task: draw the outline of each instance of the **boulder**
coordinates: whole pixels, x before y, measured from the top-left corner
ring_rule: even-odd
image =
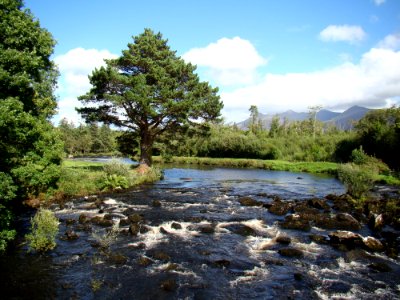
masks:
[[[136,223],[135,223],[131,225],[130,225],[129,229],[129,233],[134,236],[137,236],[140,230],[140,225]]]
[[[315,234],[310,234],[309,236],[310,240],[318,244],[327,244],[328,242],[328,238],[326,236]]]
[[[169,279],[162,281],[160,284],[160,288],[166,291],[172,291],[176,290],[178,285],[177,284],[175,279]]]
[[[159,229],[160,233],[165,234],[169,234],[169,233],[164,227],[160,227]]]
[[[278,252],[280,255],[288,257],[301,257],[303,256],[303,252],[301,250],[294,248],[281,248],[283,249],[279,249]]]
[[[199,229],[201,233],[209,234],[213,234],[215,232],[215,228],[214,226],[210,224],[211,225],[203,225],[199,226]]]
[[[325,214],[320,214],[317,219],[316,217],[315,223],[318,227],[326,229],[330,229],[353,230],[357,230],[361,229],[361,225],[360,224],[354,217],[347,213],[339,213],[339,214],[332,216]]]
[[[220,268],[227,267],[232,263],[228,260],[224,259],[219,259],[221,260],[217,260],[213,262],[213,265]]]
[[[289,202],[282,201],[278,200],[274,200],[272,204],[269,208],[269,212],[276,215],[284,215],[288,213],[292,207],[292,204]]]
[[[143,217],[140,215],[136,213],[134,214],[132,214],[128,216],[129,221],[132,223],[138,223],[143,221]]]
[[[343,245],[351,249],[358,246],[362,246],[363,245],[362,238],[359,234],[353,232],[347,231],[336,231],[329,234],[330,241],[329,239],[329,241],[331,245],[338,247],[338,246]]]
[[[131,224],[131,223],[128,218],[124,218],[126,219],[120,219],[119,226],[127,226]]]
[[[321,210],[328,211],[330,210],[330,206],[326,203],[326,200],[322,199],[314,198],[307,200],[307,205],[310,207],[315,208]]]
[[[369,268],[377,272],[388,272],[392,271],[392,268],[390,266],[383,262],[376,262],[374,263],[370,263],[372,264],[368,265]]]
[[[174,230],[178,230],[182,229],[182,225],[178,223],[174,222],[171,224],[171,228],[176,229]]]
[[[287,245],[291,243],[291,238],[287,236],[278,236],[276,239],[276,241],[277,243]]]
[[[362,240],[367,250],[375,252],[380,252],[384,250],[384,247],[382,243],[377,239],[373,237],[370,236],[363,238],[363,240]]]
[[[156,208],[161,207],[161,201],[159,200],[153,200],[152,202],[152,206]]]
[[[90,220],[92,224],[99,225],[97,226],[109,227],[113,226],[113,221],[108,219],[104,219],[104,218],[99,216],[95,216]]]
[[[252,199],[254,198],[249,197],[245,196],[247,197],[243,197],[239,198],[239,203],[243,206],[261,206],[262,204],[263,203],[256,200]]]
[[[66,219],[65,222],[67,226],[71,226],[70,225],[76,224],[76,220],[74,219]]]
[[[65,233],[65,235],[68,241],[69,240],[75,240],[79,238],[79,236],[75,231],[71,230],[67,230]]]
[[[79,219],[78,219],[80,224],[86,224],[90,222],[90,218],[86,215],[85,214],[81,214],[79,217]]]
[[[255,230],[250,227],[243,224],[232,224],[223,227],[234,233],[239,235],[246,236],[255,236],[257,235],[255,231]]]
[[[296,214],[293,214],[286,216],[284,221],[279,223],[282,228],[288,229],[292,229],[305,231],[309,231],[311,228],[310,223],[309,221],[302,218],[301,217],[301,216]]]
[[[140,256],[137,260],[137,263],[141,266],[145,266],[145,267],[150,265],[154,263],[154,261],[149,258],[144,256]]]

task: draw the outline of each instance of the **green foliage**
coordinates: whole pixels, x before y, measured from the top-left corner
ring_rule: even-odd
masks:
[[[11,228],[14,208],[27,197],[34,197],[44,192],[50,187],[54,187],[60,175],[60,165],[62,153],[62,143],[48,120],[55,113],[56,99],[53,93],[56,83],[58,72],[54,64],[50,59],[55,42],[48,31],[40,27],[39,23],[28,10],[22,10],[23,2],[16,0],[0,0],[0,137],[0,169],[2,173],[0,191],[0,242],[3,246],[15,233]]]
[[[40,209],[31,220],[31,233],[26,235],[26,239],[28,240],[30,249],[40,252],[45,252],[53,249],[56,247],[56,243],[55,239],[59,231],[59,222],[52,211],[45,209]]]
[[[347,189],[347,193],[355,198],[360,198],[366,195],[373,185],[374,179],[374,175],[371,171],[364,167],[350,163],[346,163],[348,164],[343,164],[339,166],[338,171],[338,175],[339,179],[343,182]]]
[[[102,249],[103,250],[108,250],[113,243],[117,240],[118,234],[119,233],[118,226],[117,224],[114,224],[111,229],[107,231],[104,233],[100,233],[97,231],[92,232],[92,236]]]
[[[396,107],[393,107],[388,109],[383,109],[370,111],[366,116],[359,121],[356,127],[359,143],[367,154],[381,159],[393,169],[398,170],[400,169],[400,161],[398,158],[400,151],[400,108]]]
[[[115,130],[111,130],[109,126],[103,124],[100,128],[96,123],[88,124],[81,124],[77,127],[71,122],[65,119],[62,119],[57,128],[64,143],[64,151],[69,155],[77,156],[90,154],[113,153],[117,151],[116,139],[121,134]]]
[[[133,43],[128,44],[128,49],[123,51],[121,58],[106,60],[107,66],[94,70],[89,78],[93,87],[90,92],[80,98],[86,105],[93,104],[93,106],[87,106],[78,110],[87,121],[98,121],[126,129],[139,139],[140,151],[140,162],[151,166],[152,147],[155,141],[162,134],[166,132],[177,132],[195,120],[214,120],[218,118],[223,105],[217,94],[218,89],[212,88],[207,82],[200,82],[198,75],[194,72],[196,68],[176,55],[167,44],[167,40],[163,39],[161,33],[155,34],[151,29],[145,29],[144,33],[134,37]]]
[[[107,176],[114,175],[118,175],[124,177],[128,177],[130,174],[130,169],[129,165],[123,163],[116,159],[112,159],[112,160],[108,162],[103,165],[103,170]]]
[[[100,183],[101,190],[105,191],[106,190],[125,189],[129,187],[129,182],[127,177],[120,175],[114,174],[110,174],[112,175],[106,175],[101,178]]]

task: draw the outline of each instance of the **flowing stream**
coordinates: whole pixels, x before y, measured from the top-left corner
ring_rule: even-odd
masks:
[[[13,255],[1,259],[1,296],[5,299],[333,299],[398,299],[400,292],[400,262],[381,253],[371,253],[361,249],[341,251],[326,244],[317,244],[310,239],[310,234],[328,235],[329,230],[313,227],[307,232],[280,228],[279,222],[285,218],[270,213],[265,206],[242,206],[238,199],[248,197],[267,205],[278,196],[284,200],[306,201],[311,198],[322,198],[328,194],[344,194],[344,189],[341,183],[332,177],[276,171],[219,168],[201,169],[171,168],[165,170],[165,179],[155,184],[131,191],[78,199],[53,208],[61,221],[58,247],[46,255],[27,253],[24,246]],[[85,222],[83,215],[88,218],[99,216],[116,224],[115,229]],[[280,250],[288,245],[301,251],[301,256],[281,255]],[[390,270],[383,272],[374,271],[367,265],[380,262],[390,266]],[[138,232],[133,233],[129,223],[122,222],[128,217],[136,219]],[[358,232],[368,236],[368,230],[365,226]]]

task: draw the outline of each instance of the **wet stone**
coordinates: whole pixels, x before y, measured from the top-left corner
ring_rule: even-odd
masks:
[[[203,225],[199,227],[200,232],[206,234],[213,234],[215,231],[215,229],[213,225]]]
[[[126,226],[130,225],[130,222],[128,218],[124,218],[126,219],[120,219],[119,226]]]
[[[322,285],[322,288],[326,293],[331,294],[336,294],[338,293],[343,294],[349,292],[351,288],[351,285],[342,281],[332,280],[325,280]]]
[[[161,206],[161,201],[159,200],[153,200],[152,202],[152,206],[156,208],[162,207]]]
[[[329,241],[331,245],[338,247],[343,250],[346,250],[346,248],[340,246],[344,246],[350,249],[355,248],[353,247],[361,246],[363,245],[362,241],[362,237],[359,234],[348,231],[337,231],[329,234],[330,241],[329,239]]]
[[[368,265],[369,268],[377,272],[388,272],[392,271],[392,268],[390,266],[383,262],[376,262]]]
[[[239,235],[246,236],[255,236],[257,235],[255,230],[250,227],[243,224],[233,224],[223,227],[234,233]]]
[[[222,260],[217,260],[213,262],[213,265],[220,268],[226,267],[230,267],[229,266],[231,262],[230,261],[225,259],[220,259]]]
[[[160,285],[160,288],[166,291],[173,291],[177,289],[177,284],[175,279],[168,279],[163,281],[162,281]]]
[[[140,230],[140,225],[135,223],[136,224],[132,224],[129,228],[129,233],[134,236],[137,236]]]
[[[71,230],[67,230],[65,233],[65,235],[68,241],[69,240],[75,240],[79,238],[79,236],[75,231]]]
[[[278,236],[276,239],[276,241],[277,243],[287,245],[291,243],[291,238],[287,236]]]
[[[143,221],[143,217],[141,215],[137,214],[132,214],[128,216],[129,221],[132,223],[138,223],[142,221]]]
[[[126,263],[128,260],[129,259],[125,256],[119,253],[114,253],[116,254],[112,254],[108,257],[108,261],[109,261],[114,264],[122,265]]]
[[[178,223],[174,222],[171,224],[171,228],[176,229],[174,230],[178,230],[182,229],[182,225]]]
[[[154,263],[154,261],[147,257],[143,256],[142,256],[137,259],[137,264],[141,265],[139,266],[143,266],[145,267],[150,265]]]
[[[156,251],[150,256],[157,260],[165,261],[169,261],[171,258],[168,254],[162,251]]]
[[[66,220],[65,221],[66,225],[68,226],[76,224],[76,220],[74,219],[68,219]]]
[[[79,223],[81,224],[85,224],[89,222],[90,222],[90,218],[86,215],[85,214],[81,214],[79,217]]]
[[[164,227],[160,227],[159,229],[160,233],[165,234],[169,234],[169,233]]]
[[[292,204],[288,202],[277,200],[275,200],[269,208],[269,212],[276,215],[284,215],[288,213],[291,209],[292,208]]]
[[[316,198],[315,198],[307,200],[307,204],[310,208],[311,207],[321,210],[328,211],[330,210],[330,206],[327,204],[325,200]]]
[[[282,228],[288,229],[292,229],[305,231],[309,231],[311,228],[310,223],[309,221],[302,218],[301,217],[300,215],[290,215],[286,216],[284,221],[279,223]]]
[[[340,213],[334,216],[324,215],[323,215],[315,221],[316,225],[319,227],[326,229],[331,229],[352,230],[357,230],[361,229],[361,225],[354,217],[347,213]]]
[[[281,248],[283,249],[279,249],[278,252],[280,255],[288,257],[301,257],[303,256],[303,252],[301,250],[294,248]]]
[[[363,242],[367,250],[375,252],[380,252],[384,250],[384,247],[382,243],[377,239],[373,237],[369,236],[364,238],[363,237]]]
[[[316,243],[321,244],[327,244],[328,242],[328,238],[325,236],[316,234],[313,234],[309,235],[310,240]]]
[[[258,206],[262,205],[262,203],[250,197],[243,197],[239,198],[239,203],[243,206]]]

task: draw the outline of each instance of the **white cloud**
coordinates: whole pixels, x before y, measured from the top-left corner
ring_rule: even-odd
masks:
[[[360,26],[340,25],[330,25],[320,32],[319,37],[322,41],[331,42],[343,41],[351,43],[356,43],[361,41],[365,39],[366,35],[364,31]]]
[[[97,67],[105,65],[104,59],[114,58],[118,57],[106,50],[75,48],[62,55],[57,56],[54,60],[58,67],[61,75],[56,93],[58,94],[59,98],[58,104],[59,110],[59,114],[54,118],[54,122],[57,124],[59,120],[65,117],[70,120],[76,122],[81,121],[74,107],[81,107],[81,103],[77,99],[77,97],[84,94],[89,90],[91,86],[89,82],[88,75]]]
[[[258,84],[242,88],[229,92],[221,93],[221,99],[225,102],[224,115],[229,117],[226,121],[240,121],[247,117],[249,105],[257,105],[261,113],[274,113],[292,109],[298,111],[307,111],[308,106],[321,105],[325,108],[340,110],[345,109],[353,105],[363,105],[369,107],[383,107],[399,100],[400,92],[400,51],[396,52],[390,49],[383,49],[373,48],[362,56],[358,64],[347,62],[333,68],[310,73],[266,74],[262,82]]]
[[[395,50],[400,49],[400,33],[396,33],[387,36],[381,41],[378,43],[378,47],[381,48],[390,49]]]
[[[372,1],[376,4],[375,5],[379,6],[384,3],[385,3],[386,0],[374,0]]]
[[[256,77],[256,69],[261,66],[266,64],[267,60],[260,55],[258,53],[253,45],[247,40],[237,37],[231,39],[225,38],[220,39],[216,43],[212,43],[203,48],[194,48],[190,50],[182,56],[185,60],[194,64],[200,67],[206,67],[208,70],[208,75],[219,85],[225,85],[248,84],[253,83]]]

